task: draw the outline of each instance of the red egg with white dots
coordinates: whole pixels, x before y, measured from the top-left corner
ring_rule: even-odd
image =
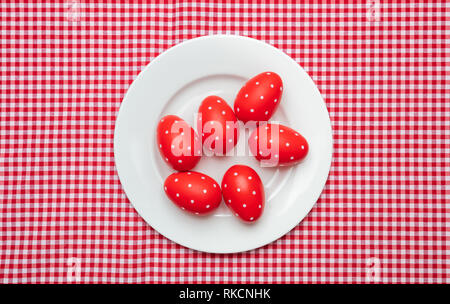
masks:
[[[199,107],[197,121],[197,130],[201,130],[200,134],[202,138],[202,144],[208,151],[212,151],[217,155],[222,155],[231,150],[237,144],[239,136],[239,129],[236,116],[231,107],[227,104],[225,100],[218,96],[213,95],[205,98]]]
[[[222,180],[222,194],[226,205],[230,208],[234,215],[243,221],[248,223],[252,223],[258,220],[261,216],[263,212],[265,203],[265,195],[263,183],[256,171],[249,167],[244,165],[234,165],[227,170]]]
[[[196,215],[205,215],[216,209],[220,204],[222,198],[220,186],[216,181],[207,175],[197,172],[191,171],[189,172],[180,172],[172,174],[165,179],[164,186],[164,191],[170,200],[181,209]]]
[[[167,115],[159,121],[157,129],[157,144],[162,158],[174,169],[178,171],[188,171],[195,167],[201,157],[201,140],[193,128],[185,121],[179,117],[174,115]]]
[[[251,133],[248,140],[250,151],[258,161],[262,162],[266,166],[281,166],[294,165],[299,163],[305,159],[309,150],[309,146],[307,140],[298,132],[284,125],[268,123],[260,126]]]
[[[275,112],[279,105],[281,100],[283,89],[283,84],[279,75],[273,72],[264,72],[248,80],[238,93],[235,99],[234,106],[234,111],[238,119],[242,120],[243,122],[254,121],[266,121],[270,119]]]

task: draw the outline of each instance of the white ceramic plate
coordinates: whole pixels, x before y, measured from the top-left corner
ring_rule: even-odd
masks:
[[[116,121],[114,147],[116,165],[122,185],[131,203],[148,224],[170,240],[187,247],[205,252],[226,253],[245,251],[265,245],[286,234],[304,218],[317,200],[326,182],[332,158],[332,130],[326,106],[316,86],[304,70],[292,59],[280,50],[260,41],[245,37],[221,35],[197,38],[182,43],[164,52],[151,62],[135,79],[124,98]],[[202,217],[191,215],[179,209],[165,195],[162,185],[166,177],[172,172],[163,161],[157,149],[155,132],[158,121],[163,115],[176,114],[194,126],[194,115],[204,97],[213,94],[222,97],[232,106],[237,93],[246,80],[264,71],[274,71],[280,75],[285,86],[281,103],[272,120],[285,124],[302,133],[309,142],[310,149],[307,158],[298,166],[278,168],[261,168],[253,156],[227,157],[203,157],[194,170],[208,174],[220,184],[223,174],[233,164],[244,164],[250,166],[258,172],[265,186],[266,196],[266,208],[261,218],[254,224],[244,224],[232,215],[224,203],[210,216]],[[248,137],[241,133],[238,145],[244,145]]]

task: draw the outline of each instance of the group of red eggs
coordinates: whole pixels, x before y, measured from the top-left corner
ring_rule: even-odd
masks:
[[[196,131],[185,121],[176,115],[167,115],[160,120],[157,129],[157,143],[162,157],[172,168],[180,172],[171,174],[165,181],[164,190],[169,199],[182,209],[197,215],[204,215],[210,213],[218,207],[223,197],[226,204],[239,219],[250,223],[256,221],[263,213],[265,202],[264,187],[259,176],[256,171],[246,165],[234,165],[227,170],[223,177],[221,186],[212,178],[202,173],[191,171],[199,161],[204,147],[220,155],[225,155],[234,148],[238,141],[239,135],[239,128],[238,119],[244,123],[255,123],[255,127],[248,139],[250,151],[258,161],[280,166],[297,164],[305,158],[308,152],[308,144],[304,137],[294,130],[280,124],[275,124],[267,122],[274,113],[280,103],[283,90],[283,84],[280,76],[273,72],[264,72],[248,80],[238,93],[234,103],[234,110],[227,104],[225,100],[217,96],[209,96],[204,99],[198,110],[197,125],[201,140]]]

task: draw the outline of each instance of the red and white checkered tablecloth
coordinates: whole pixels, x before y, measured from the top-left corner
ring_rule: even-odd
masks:
[[[245,2],[167,1],[159,3],[69,0],[65,2],[1,2],[0,7],[1,48],[0,161],[0,283],[59,283],[72,282],[95,283],[241,283],[450,283],[450,230],[449,221],[450,195],[450,3],[443,0],[426,2],[372,0],[352,3],[341,1],[298,3],[293,1]],[[125,196],[115,170],[113,148],[115,118],[127,88],[145,65],[166,49],[187,39],[218,33],[237,34],[260,39],[283,50],[303,66],[319,87],[330,113],[334,136],[334,158],[328,182],[318,202],[306,219],[288,234],[270,245],[245,253],[220,255],[197,252],[171,242],[147,225],[137,214]]]

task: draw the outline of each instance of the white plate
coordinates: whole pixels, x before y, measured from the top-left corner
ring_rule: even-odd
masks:
[[[263,42],[245,37],[220,35],[197,38],[182,43],[166,51],[153,60],[135,79],[124,98],[116,121],[114,147],[116,165],[123,188],[132,204],[145,221],[164,236],[181,245],[204,252],[225,253],[245,251],[265,245],[286,234],[304,218],[317,200],[326,182],[332,158],[332,130],[326,106],[316,86],[304,70],[292,59],[281,51]],[[280,106],[272,120],[288,125],[305,136],[310,146],[309,154],[302,163],[294,167],[272,168],[261,168],[252,156],[232,157],[203,157],[194,170],[208,174],[220,184],[223,174],[233,164],[246,164],[255,169],[261,177],[266,189],[266,206],[263,216],[254,224],[244,224],[234,217],[223,203],[214,213],[206,217],[197,217],[181,210],[168,200],[164,193],[162,185],[166,177],[172,172],[162,160],[156,146],[155,130],[159,119],[166,114],[178,115],[194,126],[194,115],[204,97],[213,94],[222,97],[232,106],[237,93],[246,80],[264,71],[274,71],[280,75],[285,86]],[[247,138],[242,132],[238,145],[244,145]]]

